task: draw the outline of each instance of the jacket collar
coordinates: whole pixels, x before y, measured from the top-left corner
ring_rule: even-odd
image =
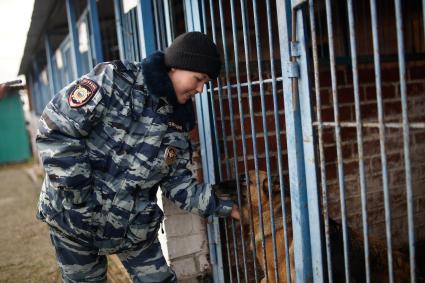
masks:
[[[144,83],[150,95],[159,98],[165,98],[173,107],[173,112],[170,117],[173,122],[183,127],[187,132],[194,128],[195,124],[195,118],[192,100],[190,100],[184,104],[178,103],[172,83],[168,75],[169,68],[165,65],[163,52],[158,51],[147,57],[141,62],[142,68],[142,74],[144,79]]]

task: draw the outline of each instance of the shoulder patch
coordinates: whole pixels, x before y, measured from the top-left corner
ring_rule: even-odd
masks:
[[[99,87],[98,84],[93,81],[89,79],[83,79],[77,83],[69,90],[68,95],[68,102],[71,107],[76,108],[81,107],[90,101],[91,99],[97,91]]]

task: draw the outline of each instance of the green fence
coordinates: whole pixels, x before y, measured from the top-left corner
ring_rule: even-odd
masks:
[[[8,92],[8,94],[0,100],[0,163],[16,162],[28,160],[31,156],[30,146],[28,134],[26,127],[22,105],[18,91],[13,90]]]

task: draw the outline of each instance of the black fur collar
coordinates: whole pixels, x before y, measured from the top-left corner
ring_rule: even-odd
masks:
[[[173,107],[173,113],[171,116],[172,121],[182,126],[187,132],[193,129],[195,125],[195,118],[192,100],[190,100],[184,104],[178,103],[172,83],[168,75],[169,68],[164,64],[164,53],[159,51],[149,56],[142,61],[142,70],[145,86],[147,87],[149,94],[158,97],[165,97]]]

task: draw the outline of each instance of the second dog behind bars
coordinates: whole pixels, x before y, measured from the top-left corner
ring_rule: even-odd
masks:
[[[256,257],[261,266],[264,276],[260,283],[267,283],[266,272],[269,282],[287,282],[290,276],[291,282],[295,282],[294,247],[291,219],[289,190],[286,185],[285,197],[286,218],[288,237],[288,251],[290,270],[288,275],[286,265],[288,260],[285,255],[284,232],[280,188],[278,178],[272,177],[272,185],[271,190],[276,235],[277,267],[275,271],[270,208],[267,173],[259,170],[259,188],[257,192],[257,182],[255,172],[250,170],[249,176],[240,176],[242,206],[241,210],[244,223],[248,224],[252,215],[253,228],[255,236],[255,247]],[[348,228],[349,246],[350,282],[366,282],[363,238],[361,232]],[[332,265],[332,274],[333,282],[346,282],[345,275],[343,245],[342,227],[340,223],[330,219],[329,223]],[[384,242],[369,237],[369,254],[371,282],[389,282],[388,275],[388,267],[386,246]],[[394,282],[410,282],[410,272],[407,254],[393,250]],[[265,245],[265,257],[262,246],[262,232],[260,228],[259,203],[259,196],[261,199],[264,237]],[[252,214],[249,213],[249,200],[252,207]],[[327,267],[324,266],[324,276],[327,276]],[[321,238],[324,239],[324,231]],[[276,275],[280,278],[276,281]],[[326,261],[324,256],[324,265]]]

